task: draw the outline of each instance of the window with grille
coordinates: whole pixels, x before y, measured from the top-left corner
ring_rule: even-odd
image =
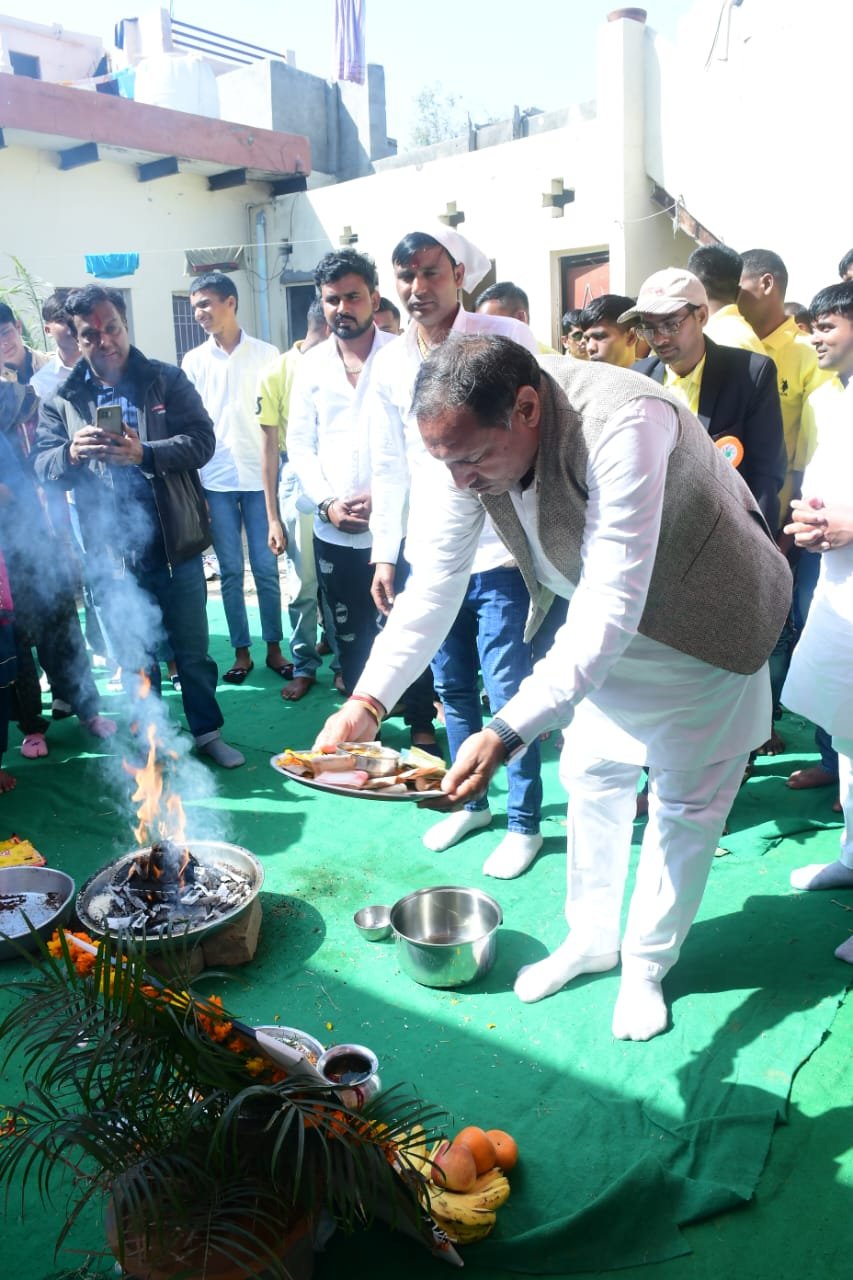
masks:
[[[205,333],[194,319],[192,306],[188,295],[180,295],[174,294],[172,298],[173,312],[173,324],[177,362],[180,366],[185,354],[202,343],[205,339]]]

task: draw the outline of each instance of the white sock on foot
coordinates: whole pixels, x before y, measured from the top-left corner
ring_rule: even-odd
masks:
[[[839,860],[828,864],[812,864],[796,869],[790,873],[790,883],[792,887],[802,890],[813,890],[853,888],[853,870]]]
[[[482,866],[483,874],[502,879],[512,879],[524,872],[533,862],[543,843],[543,838],[539,833],[529,834],[518,832],[508,832],[504,838]]]
[[[441,852],[454,845],[470,832],[489,826],[492,818],[491,811],[487,808],[479,810],[462,810],[451,814],[429,829],[421,839],[424,846],[434,852]]]
[[[225,742],[221,737],[217,736],[201,745],[197,745],[197,750],[200,754],[208,756],[217,764],[225,768],[236,768],[245,764],[245,757],[238,751]]]
[[[514,987],[515,993],[524,1003],[532,1003],[555,993],[573,979],[583,974],[602,972],[612,969],[618,964],[619,956],[618,952],[603,953],[599,955],[588,955],[580,953],[570,937],[550,955],[543,960],[520,969]]]
[[[834,955],[838,958],[848,963],[853,964],[853,936],[851,936],[835,950]]]
[[[623,973],[612,1021],[612,1031],[615,1038],[642,1041],[648,1040],[666,1030],[668,1023],[668,1012],[663,996],[660,982],[648,978],[627,976]]]

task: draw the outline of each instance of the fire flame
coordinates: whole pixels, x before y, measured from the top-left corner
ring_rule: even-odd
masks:
[[[158,744],[156,727],[152,722],[147,729],[148,750],[146,763],[141,767],[136,767],[124,761],[124,768],[135,780],[136,788],[131,798],[137,806],[138,821],[133,833],[139,846],[154,843],[155,839],[168,839],[182,846],[186,839],[186,816],[179,796],[167,790],[164,801],[163,763],[158,758]],[[141,677],[148,682],[145,691],[150,690],[150,681],[140,672]]]

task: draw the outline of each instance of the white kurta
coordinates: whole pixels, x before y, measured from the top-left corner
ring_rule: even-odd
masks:
[[[853,739],[853,548],[851,544],[822,554],[819,578],[803,633],[793,653],[790,669],[781,695],[784,705],[794,712],[806,716],[837,738]],[[824,384],[809,397],[817,431],[816,451],[803,477],[803,498],[821,498],[826,505],[850,504],[850,479],[853,474],[853,380],[844,387],[839,381]]]
[[[651,578],[660,525],[668,458],[677,438],[678,416],[665,402],[648,399],[632,402],[610,420],[590,455],[586,480],[589,496],[583,545],[581,579],[576,589],[544,556],[536,526],[535,492],[516,489],[510,495],[524,524],[541,584],[571,600],[566,621],[553,646],[499,714],[529,743],[545,729],[574,722],[571,737],[585,756],[674,769],[690,769],[743,754],[763,742],[772,711],[766,665],[750,677],[722,670],[637,634]],[[421,663],[440,644],[458,608],[485,514],[475,493],[455,489],[447,469],[433,461],[417,470],[413,484],[407,548],[414,571],[372,653],[358,686],[391,706]]]

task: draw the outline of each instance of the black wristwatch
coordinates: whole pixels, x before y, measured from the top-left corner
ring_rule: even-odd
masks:
[[[494,716],[487,727],[498,736],[505,750],[505,763],[509,763],[526,749],[526,745],[518,733],[505,721]]]
[[[329,509],[336,500],[334,497],[323,500],[317,507],[317,513],[321,521],[325,523],[330,523]]]

